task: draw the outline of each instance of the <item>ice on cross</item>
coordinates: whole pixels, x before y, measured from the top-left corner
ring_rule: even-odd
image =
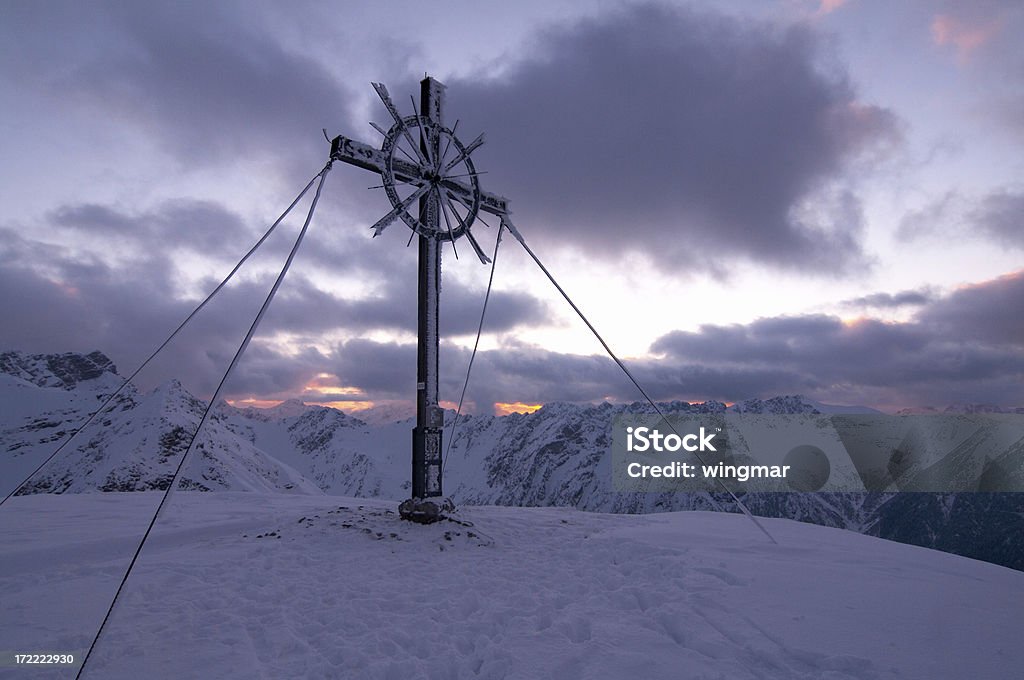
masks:
[[[418,298],[417,423],[413,433],[412,462],[412,497],[401,506],[403,518],[435,522],[442,514],[436,508],[450,507],[450,503],[427,501],[443,495],[442,453],[443,411],[438,402],[439,308],[442,242],[450,241],[457,257],[456,241],[464,236],[482,263],[490,262],[470,230],[481,210],[504,218],[508,213],[508,200],[481,190],[471,153],[485,142],[483,133],[465,146],[456,135],[458,122],[449,129],[443,124],[444,85],[428,76],[421,83],[419,111],[413,98],[413,115],[402,117],[384,84],[372,83],[394,123],[389,129],[370,123],[384,138],[380,149],[339,135],[332,142],[331,159],[348,163],[379,174],[392,209],[372,226],[376,237],[398,219],[413,231],[409,243],[418,236]],[[410,210],[418,203],[415,213]]]

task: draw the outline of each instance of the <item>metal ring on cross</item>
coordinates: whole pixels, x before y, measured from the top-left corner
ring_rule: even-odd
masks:
[[[425,117],[413,115],[404,118],[386,133],[381,149],[386,161],[382,174],[383,187],[391,203],[407,226],[420,235],[440,240],[454,241],[468,232],[479,212],[481,196],[477,172],[470,156],[475,146],[466,147],[455,135],[454,130],[437,125]],[[438,219],[420,219],[418,209],[412,207],[422,196],[436,199],[427,204],[427,210],[439,210]]]

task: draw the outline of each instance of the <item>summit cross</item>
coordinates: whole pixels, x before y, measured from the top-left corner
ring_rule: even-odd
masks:
[[[412,433],[412,498],[399,506],[403,518],[424,522],[435,521],[446,503],[426,500],[443,496],[442,436],[445,416],[439,403],[438,370],[442,241],[450,241],[456,256],[455,242],[463,235],[483,264],[491,262],[469,230],[481,211],[504,218],[509,212],[507,199],[481,190],[471,153],[485,142],[483,133],[466,146],[455,136],[459,121],[450,129],[444,125],[444,85],[429,76],[421,81],[419,111],[413,98],[413,115],[402,117],[383,84],[372,84],[394,122],[389,129],[370,123],[384,138],[381,149],[341,136],[332,139],[331,159],[341,161],[379,174],[393,209],[372,226],[375,238],[399,218],[413,231],[408,244],[418,235],[418,334],[416,401],[416,425]],[[409,211],[418,200],[416,215]]]

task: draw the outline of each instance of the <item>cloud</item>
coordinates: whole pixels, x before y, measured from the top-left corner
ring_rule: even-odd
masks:
[[[673,331],[654,342],[652,357],[630,361],[630,368],[655,399],[737,399],[800,392],[825,400],[897,407],[970,401],[1021,404],[1024,398],[1024,270],[938,296],[930,291],[878,293],[852,301],[865,306],[916,305],[919,311],[908,321],[895,323],[866,318],[851,322],[823,314],[763,318],[747,324],[702,326],[698,331]],[[169,295],[178,273],[158,252],[115,266],[20,237],[15,231],[0,233],[0,287],[18,294],[0,297],[0,313],[5,319],[0,346],[40,352],[104,350],[128,372],[196,303]],[[346,299],[317,288],[312,278],[290,276],[228,388],[227,397],[386,400],[408,400],[414,392],[415,344],[355,338],[324,349],[313,340],[340,327],[360,335],[383,329],[412,329],[415,306],[409,283],[384,282],[380,299]],[[479,413],[497,402],[541,403],[550,401],[639,400],[640,394],[605,356],[558,353],[504,339],[501,347],[478,354],[468,397]],[[265,276],[241,281],[226,290],[163,357],[149,381],[176,376],[200,394],[210,394],[270,285]],[[495,316],[488,323],[489,332],[546,321],[545,309],[529,297],[510,294],[493,298]],[[455,283],[447,287],[449,334],[475,331],[480,299]],[[455,400],[461,389],[469,351],[446,341],[442,347],[442,399]],[[341,393],[310,393],[305,387],[326,372]],[[288,352],[261,339],[282,331],[299,338]],[[90,209],[73,214],[103,216],[107,211]],[[41,253],[49,254],[45,267],[36,266]]]
[[[825,314],[761,319],[746,325],[705,326],[696,332],[673,331],[656,341],[651,349],[664,355],[667,362],[711,371],[728,371],[749,376],[761,375],[763,382],[752,394],[766,397],[778,392],[806,391],[827,398],[841,396],[868,398],[881,405],[916,405],[976,400],[1016,405],[1024,400],[1024,272],[1019,272],[971,286],[927,302],[911,322],[891,323],[866,318],[850,323]],[[706,384],[707,394],[730,400],[743,396],[728,392],[728,381]]]
[[[991,117],[1001,126],[1013,135],[1016,141],[1024,140],[1024,91],[1009,94],[993,103],[991,110]],[[1020,90],[1024,90],[1021,86]]]
[[[786,28],[704,12],[645,5],[543,30],[491,76],[449,78],[450,120],[461,117],[460,137],[486,129],[490,142],[479,151],[484,188],[508,195],[527,239],[615,262],[631,251],[644,254],[662,271],[727,273],[737,262],[818,274],[859,272],[870,259],[863,247],[863,208],[853,173],[880,147],[900,143],[898,122],[890,111],[864,103],[811,25]],[[345,68],[310,56],[327,45],[300,46],[280,38],[271,12],[242,3],[85,6],[72,4],[13,3],[0,10],[0,76],[14,94],[67,116],[98,117],[146,135],[190,172],[226,165],[263,171],[265,155],[296,165],[305,181],[309,157],[324,158],[320,127],[351,118],[351,94],[335,75]],[[880,292],[847,302],[863,307],[917,306],[913,320],[895,325],[868,319],[849,325],[830,315],[786,317],[667,335],[656,343],[662,358],[636,361],[634,369],[655,396],[732,399],[796,391],[894,401],[901,399],[960,400],[974,392],[989,400],[1020,401],[1019,282],[1013,275],[938,297],[925,291]],[[0,345],[33,351],[104,350],[128,370],[196,304],[179,291],[203,290],[174,258],[181,249],[230,262],[256,235],[240,211],[216,202],[180,199],[143,207],[78,201],[53,209],[38,226],[48,241],[24,239],[25,229],[0,229],[0,306]],[[330,181],[362,192],[343,206],[326,194],[319,215],[342,214],[346,229],[314,229],[300,256],[305,264],[290,275],[259,336],[287,333],[295,339],[289,352],[258,338],[229,387],[235,394],[297,395],[321,372],[338,376],[339,388],[361,389],[372,398],[408,398],[416,364],[413,345],[359,339],[327,345],[330,333],[398,336],[415,328],[414,249],[354,245],[385,203],[361,188],[376,181],[359,170],[338,168]],[[472,396],[477,402],[624,399],[638,396],[609,360],[599,356],[555,353],[508,342],[479,356]],[[196,392],[210,393],[270,284],[269,265],[230,287],[170,352],[158,372],[178,375]],[[932,231],[933,223],[961,216],[976,234],[1020,248],[1020,192],[1009,189],[978,198],[953,197],[905,229],[909,239]],[[548,309],[527,293],[497,290],[493,296],[486,330],[499,333],[548,322]],[[446,278],[441,322],[444,338],[475,333],[482,293]],[[467,351],[447,344],[443,382],[448,395],[460,389]],[[358,281],[358,295],[340,291],[318,275],[325,272]],[[406,72],[403,59],[392,59],[381,74]],[[941,39],[957,49],[955,25],[947,25]],[[288,246],[286,237],[266,246],[274,256]],[[397,99],[414,90],[391,83]],[[382,239],[402,240],[396,227]]]
[[[510,196],[530,239],[571,245],[611,260],[629,249],[648,254],[663,271],[701,270],[727,274],[726,258],[739,258],[798,271],[834,274],[862,271],[869,259],[862,248],[863,210],[845,172],[863,152],[898,138],[892,113],[860,102],[848,80],[834,67],[821,67],[828,55],[810,27],[779,28],[720,15],[650,6],[626,8],[598,18],[547,29],[495,78],[455,78],[448,81],[452,115],[464,118],[461,130],[483,125],[492,141],[480,153],[487,166],[485,188]],[[326,64],[282,40],[272,12],[242,3],[80,6],[70,2],[60,8],[28,4],[13,9],[0,71],[10,80],[45,97],[52,106],[90,112],[144,133],[190,170],[268,154],[301,175],[326,150],[316,131],[351,121],[354,98]],[[349,213],[365,215],[371,199],[343,188]],[[413,87],[393,85],[397,100]]]
[[[983,21],[963,19],[947,14],[939,14],[934,16],[931,25],[931,32],[934,43],[939,46],[950,46],[954,48],[959,61],[964,62],[968,60],[974,52],[992,41],[1002,28],[1002,21],[998,18]]]
[[[1024,277],[1023,271],[938,296],[929,291],[912,321],[887,322],[866,318],[847,323],[835,316],[820,314],[763,318],[748,324],[702,326],[698,331],[674,331],[662,337],[651,346],[655,356],[628,361],[630,369],[653,398],[736,401],[747,398],[803,393],[827,402],[860,403],[885,408],[979,402],[1018,405],[1024,401]],[[478,353],[466,399],[486,413],[495,402],[541,403],[553,401],[642,400],[640,393],[606,356],[555,353],[540,347],[508,342],[500,348]],[[411,399],[416,345],[359,339],[335,346],[325,366],[341,383],[375,399]],[[469,351],[447,344],[442,348],[441,399],[456,400],[463,384]],[[890,302],[915,292],[890,295]]]
[[[862,308],[893,309],[903,307],[925,305],[933,299],[935,294],[931,288],[926,287],[920,289],[908,290],[892,293],[880,292],[857,297],[840,302],[840,306],[851,308]]]
[[[1014,138],[1010,142],[1019,142],[1024,133],[1024,43],[1020,39],[1024,26],[1024,6],[1018,0],[973,0],[972,2],[946,3],[946,11],[933,17],[931,23],[932,43],[955,54],[957,66],[969,72],[973,82],[989,84],[975,93],[975,103],[971,108],[971,115],[978,113],[1003,129],[990,130],[989,134],[1010,133]]]
[[[0,73],[21,87],[43,93],[57,110],[75,107],[145,132],[175,159],[192,166],[234,162],[241,156],[272,155],[294,159],[324,158],[326,148],[319,129],[350,116],[349,99],[346,90],[321,63],[284,45],[265,13],[248,3],[183,3],[135,4],[26,3],[5,9],[7,29],[4,33]]]
[[[267,316],[266,329],[315,334],[338,328],[361,333],[384,330],[415,332],[417,316],[417,299],[415,270],[410,269],[405,276],[384,280],[377,288],[379,293],[371,297],[348,299],[316,287],[309,279],[297,273],[289,275],[287,288],[283,287],[279,298]],[[485,322],[488,332],[506,332],[518,327],[543,325],[549,322],[546,305],[525,292],[492,291]],[[440,319],[442,335],[447,338],[475,334],[478,327],[482,303],[482,291],[471,290],[457,280],[444,283]],[[254,289],[267,290],[268,284],[245,284]]]
[[[240,254],[239,243],[246,243],[250,233],[240,216],[220,204],[209,201],[177,199],[164,202],[155,208],[137,213],[129,213],[104,205],[85,203],[61,206],[52,212],[49,221],[55,226],[84,236],[95,243],[132,241],[145,248],[181,248],[204,254]]]
[[[101,204],[74,204],[55,209],[37,232],[56,236],[68,245],[57,246],[20,235],[24,230],[0,229],[0,286],[13,293],[0,299],[0,347],[37,352],[91,351],[98,348],[111,356],[126,376],[185,318],[203,296],[221,281],[219,277],[195,281],[179,267],[178,249],[186,247],[205,255],[237,255],[231,241],[250,231],[242,219],[218,203],[174,201],[136,215]],[[374,276],[371,295],[346,297],[346,291],[316,284],[316,268],[296,267],[289,274],[262,323],[255,339],[228,386],[228,396],[294,395],[331,361],[317,350],[331,334],[414,334],[416,326],[416,267],[395,268],[395,248],[337,249],[343,255],[334,260],[308,242],[298,256],[317,253],[335,265],[334,272],[356,277]],[[143,388],[173,376],[200,395],[210,395],[270,288],[283,258],[282,247],[289,247],[294,231],[288,236],[278,235],[234,279],[140,378]],[[490,334],[549,323],[547,306],[526,292],[493,290],[485,327]],[[483,294],[456,279],[445,279],[440,322],[444,338],[473,335],[477,330]],[[283,334],[293,339],[294,350],[285,354],[267,340]],[[70,242],[84,234],[96,246],[83,251]],[[399,249],[396,256],[411,260],[409,253]]]
[[[953,233],[958,215],[963,212],[963,205],[964,199],[957,191],[948,191],[939,197],[929,202],[922,207],[908,212],[901,219],[896,231],[896,236],[900,241],[908,242],[935,234],[942,233]]]
[[[847,3],[847,0],[820,0],[817,13],[820,16],[826,15],[838,10]]]
[[[909,242],[923,238],[965,238],[986,240],[1007,248],[1024,248],[1024,190],[1003,188],[980,196],[967,196],[955,191],[950,191],[920,208],[904,215],[899,224],[896,234],[901,241]]]
[[[630,368],[655,399],[713,399],[728,400],[800,392],[825,400],[897,407],[970,401],[1021,404],[1024,398],[1024,270],[940,295],[929,289],[874,293],[846,301],[848,305],[883,309],[910,305],[918,310],[907,322],[886,322],[866,317],[850,323],[825,314],[772,317],[735,325],[706,325],[695,331],[673,331],[654,342],[651,357],[630,361]],[[128,373],[192,308],[197,301],[176,296],[181,276],[169,253],[149,243],[158,232],[136,222],[140,217],[95,203],[58,208],[50,215],[56,227],[98,234],[136,233],[136,256],[111,263],[98,256],[33,240],[12,229],[0,230],[0,287],[16,293],[0,297],[0,347],[42,352],[104,350]],[[395,249],[369,248],[343,262],[352,274],[371,272],[379,277],[369,296],[348,298],[320,287],[307,270],[292,271],[227,389],[227,397],[384,400],[412,398],[415,372],[415,344],[369,340],[373,333],[409,334],[415,327],[415,277],[381,274],[395,270]],[[501,347],[478,354],[468,397],[479,413],[497,402],[636,400],[641,396],[610,360],[600,355],[566,354],[520,344],[504,335]],[[201,395],[211,393],[269,288],[274,271],[247,275],[227,288],[149,371],[143,385],[174,376]],[[455,400],[461,389],[469,353],[449,339],[475,333],[481,300],[479,293],[454,280],[446,282],[443,299],[442,398]],[[501,335],[518,327],[548,324],[548,308],[527,293],[494,291],[486,330]],[[182,214],[216,218],[245,230],[245,224],[217,205],[202,204],[146,213],[154,223]],[[340,394],[308,392],[310,382],[326,372]],[[340,330],[355,338],[326,347],[321,339]],[[290,351],[267,341],[280,332],[292,338]],[[981,203],[1001,217],[1004,200]],[[396,254],[411,261],[413,256],[401,249]]]
[[[606,357],[554,353],[540,347],[524,346],[514,343],[501,349],[479,352],[474,362],[467,399],[477,405],[476,411],[490,413],[494,403],[522,401],[530,403],[565,400],[574,401],[598,399],[604,396],[616,396],[620,387],[617,383],[619,369]],[[415,392],[416,345],[411,343],[387,343],[357,338],[338,346],[333,353],[327,371],[338,377],[343,384],[358,388],[375,399],[411,399]],[[440,365],[440,393],[443,400],[457,401],[465,379],[470,351],[448,344],[443,344]]]
[[[1024,348],[1024,269],[986,282],[963,287],[925,307],[918,316],[918,322],[938,336],[959,342],[976,341],[986,345]]]
[[[1024,249],[1024,192],[1016,192],[1003,190],[988,194],[979,201],[970,216],[976,224],[997,242],[1003,246]]]
[[[489,142],[479,153],[478,166],[490,170],[484,188],[509,196],[527,238],[567,245],[610,260],[629,250],[645,253],[664,271],[727,271],[726,260],[740,258],[777,267],[816,273],[861,271],[867,258],[860,242],[863,218],[859,198],[847,184],[845,172],[867,150],[898,141],[898,125],[890,111],[861,103],[845,76],[820,68],[823,48],[808,27],[778,28],[718,15],[644,5],[545,31],[499,77],[455,79],[448,82],[451,115],[461,117],[460,131],[485,124]]]
[[[412,398],[415,394],[416,372],[416,344],[381,342],[364,339],[354,339],[338,346],[332,354],[326,371],[338,377],[342,384],[358,388],[376,399]],[[443,362],[446,372],[450,373],[450,362]]]

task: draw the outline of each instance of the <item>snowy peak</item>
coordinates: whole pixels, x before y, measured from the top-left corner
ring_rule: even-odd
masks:
[[[383,402],[372,407],[354,412],[355,417],[367,424],[375,426],[391,425],[395,423],[412,421],[416,416],[415,405],[411,402]],[[454,418],[454,411],[446,410],[446,419]]]
[[[932,406],[905,408],[897,411],[895,415],[957,415],[1002,414],[1024,414],[1024,407],[1006,407],[990,404],[952,404],[943,409]]]
[[[337,431],[349,429],[361,429],[366,425],[362,421],[336,409],[328,408],[318,408],[312,410],[308,410],[288,425],[287,429],[293,435],[295,444],[303,451],[309,452],[321,446],[332,438]]]
[[[308,405],[299,399],[292,398],[284,401],[272,407],[266,408],[259,408],[251,406],[240,408],[234,407],[234,412],[245,418],[262,422],[279,422],[286,419],[300,417],[310,412],[328,408],[317,405]],[[220,408],[230,413],[231,406],[220,405]]]
[[[298,399],[288,399],[273,407],[266,410],[267,414],[273,418],[278,419],[300,416],[309,411],[324,408],[316,405],[308,405]]]
[[[770,398],[766,400],[758,399],[750,399],[734,404],[729,410],[738,413],[767,414],[818,414],[822,413],[812,401],[801,395],[788,395]]]
[[[702,415],[723,413],[728,409],[724,403],[712,400],[704,402],[689,402],[676,400],[669,402],[660,402],[659,407],[666,413],[687,414]],[[653,413],[654,409],[646,402],[634,402],[621,408],[623,413]]]
[[[142,491],[166,488],[188,447],[207,404],[189,393],[178,380],[169,380],[148,394],[140,395],[130,386],[64,450],[26,484],[21,493],[75,493],[87,491]],[[0,395],[0,441],[6,449],[0,461],[0,492],[6,494],[85,422],[97,403],[95,385],[105,389],[120,379],[111,372],[102,371],[100,379],[62,390],[44,370],[48,357],[10,357],[7,365],[45,382],[42,387],[19,378],[9,382],[19,391],[15,397]],[[182,486],[197,490],[281,491],[319,495],[321,489],[295,470],[253,444],[249,431],[227,422],[223,415],[216,412],[200,435],[181,477]],[[103,364],[101,354],[75,376],[87,375]],[[64,365],[82,365],[72,360]]]
[[[1005,408],[998,405],[990,404],[954,404],[949,406],[944,410],[943,414],[965,414],[969,415],[982,414],[1017,414],[1024,413],[1024,408],[1020,407],[1014,408]]]
[[[97,379],[107,373],[117,376],[117,369],[113,362],[102,352],[96,351],[86,354],[75,353],[31,355],[16,351],[0,353],[0,373],[8,374],[41,387],[57,387],[68,390],[74,389],[80,383]]]
[[[799,394],[774,397],[766,400],[758,399],[749,399],[735,404],[728,409],[736,413],[787,415],[810,414],[810,415],[823,414],[837,415],[842,414],[877,414],[881,412],[868,407],[825,404]]]

